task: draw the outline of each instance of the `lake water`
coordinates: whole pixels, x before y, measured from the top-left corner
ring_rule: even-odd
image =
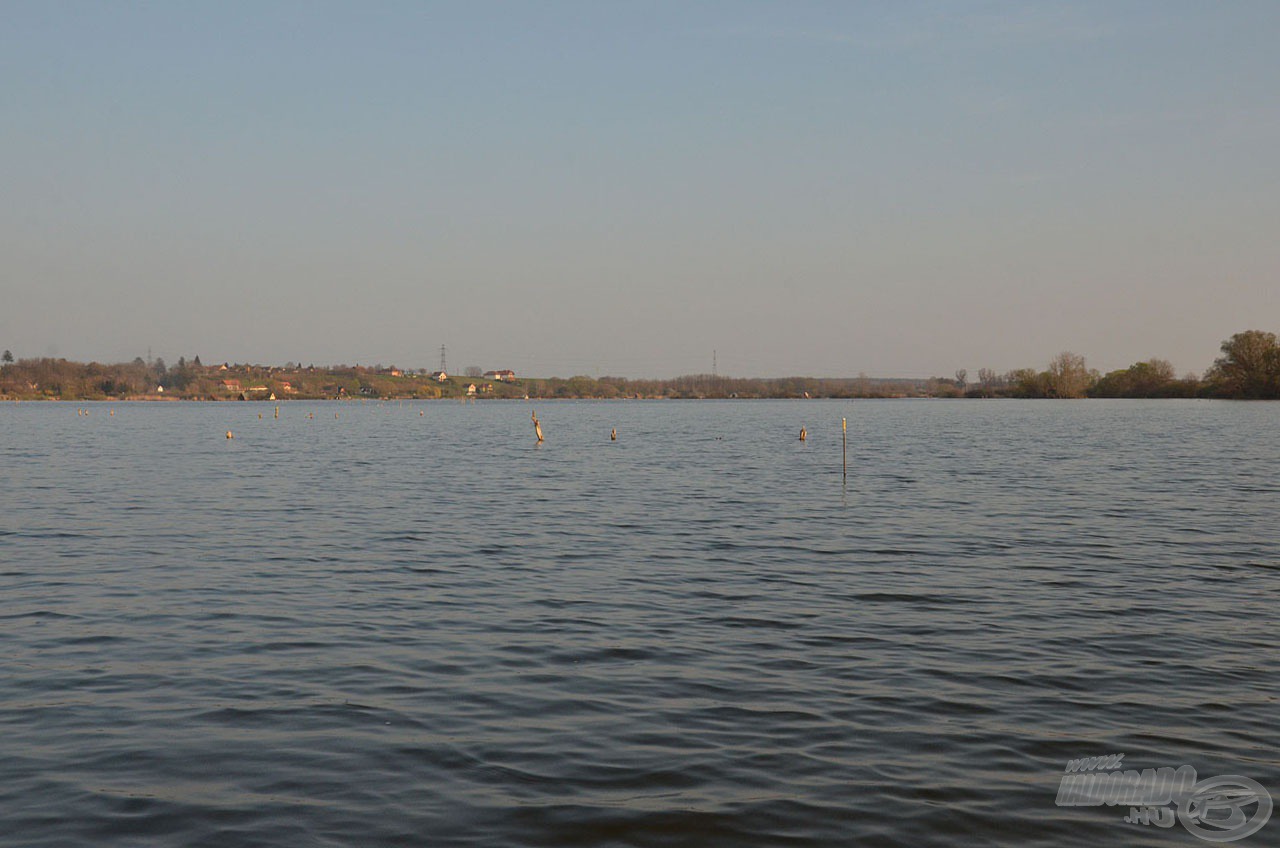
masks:
[[[1126,768],[1193,765],[1201,776],[1246,775],[1280,797],[1280,404],[1096,401],[286,403],[272,404],[0,404],[0,842],[7,846],[699,846],[1204,845],[1184,829],[1125,824],[1126,807],[1059,807],[1054,803],[1067,759],[1124,752]],[[840,418],[849,419],[849,478],[842,484]],[[1278,844],[1280,820],[1240,844]],[[547,436],[534,444],[533,408]]]

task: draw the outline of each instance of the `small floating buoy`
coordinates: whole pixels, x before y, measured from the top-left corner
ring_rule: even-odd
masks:
[[[337,412],[335,412],[335,419],[338,419],[339,416]]]
[[[114,415],[114,409],[110,410],[109,415],[113,417]]]
[[[226,439],[232,439],[234,438],[233,434],[231,430],[226,431]]]
[[[258,413],[258,417],[260,421],[263,417],[262,413]]]
[[[419,414],[421,418],[424,414],[424,412],[420,410]]]
[[[611,429],[611,441],[616,441],[617,437],[616,428],[612,428],[614,429]]]
[[[799,436],[799,441],[807,441],[807,433],[806,429],[802,426]]]

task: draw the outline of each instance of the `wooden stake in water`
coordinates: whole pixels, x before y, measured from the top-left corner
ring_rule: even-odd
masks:
[[[542,432],[539,421],[536,417],[536,411],[531,411],[531,416],[538,442],[541,443],[544,441]]]
[[[847,480],[847,419],[842,417],[842,475],[844,480]]]

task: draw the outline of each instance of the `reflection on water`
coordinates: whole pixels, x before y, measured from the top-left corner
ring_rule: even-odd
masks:
[[[1054,797],[1067,759],[1123,752],[1127,768],[1194,765],[1201,775],[1243,774],[1280,794],[1276,745],[1280,580],[1279,405],[1194,402],[538,402],[545,443],[536,447],[527,403],[283,404],[279,421],[254,404],[123,404],[109,405],[7,404],[0,408],[0,740],[0,805],[11,845],[815,845],[1169,845],[1189,834],[1123,823],[1126,808],[1057,808]],[[840,417],[849,418],[849,479],[841,483]]]

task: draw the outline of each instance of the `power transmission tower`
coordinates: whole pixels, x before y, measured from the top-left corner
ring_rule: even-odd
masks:
[[[447,373],[446,364],[446,347],[443,343],[440,348],[440,373]]]
[[[713,377],[718,376],[718,372],[717,351],[713,349],[713,367],[712,371]]]

